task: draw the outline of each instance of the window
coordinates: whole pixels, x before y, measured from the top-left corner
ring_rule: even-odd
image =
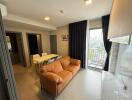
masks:
[[[90,30],[90,32],[89,44],[88,55],[88,66],[93,67],[99,68],[102,69],[104,65],[106,57],[106,53],[104,48],[103,37],[102,29],[94,29]]]

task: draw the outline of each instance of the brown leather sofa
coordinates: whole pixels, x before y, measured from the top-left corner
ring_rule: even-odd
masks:
[[[51,94],[51,95],[56,96],[60,93],[73,77],[73,75],[74,77],[79,70],[80,68],[80,60],[69,58],[71,57],[65,57],[61,58],[61,59],[47,65],[42,67],[40,73],[40,78],[41,88],[45,90]]]

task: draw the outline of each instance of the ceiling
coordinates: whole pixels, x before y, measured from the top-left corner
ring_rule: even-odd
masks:
[[[30,33],[32,29],[32,31],[36,31],[36,30],[41,32],[44,31],[51,31],[52,29],[47,28],[43,27],[30,24],[18,22],[9,20],[4,20],[4,25],[6,30],[7,28],[7,32],[9,27],[9,29],[12,27],[16,29],[21,29],[30,30]],[[53,28],[53,30],[54,30],[54,29]]]
[[[18,16],[32,20],[45,24],[47,24],[51,25],[55,27],[63,26],[69,23],[70,23],[74,22],[88,19],[92,19],[97,18],[110,13],[112,5],[112,0],[93,0],[93,3],[90,5],[86,6],[84,2],[84,0],[1,0],[1,2],[5,4],[7,6],[8,14],[12,14],[13,15]],[[45,16],[48,16],[52,19],[49,21],[48,22],[44,21],[44,19]],[[63,14],[58,11],[63,10],[64,12]]]

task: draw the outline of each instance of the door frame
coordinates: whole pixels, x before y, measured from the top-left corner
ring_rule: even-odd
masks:
[[[95,30],[102,29],[102,27],[94,27],[96,28],[91,28],[90,27],[89,32],[88,45],[88,49],[87,47],[88,51],[87,49],[88,54],[87,61],[87,67],[92,67],[90,66],[89,65],[89,61],[88,63],[89,56],[89,52],[90,46],[89,48],[90,40],[90,32],[91,30]],[[95,68],[98,69],[103,70],[100,68]],[[94,68],[93,66],[92,68]]]
[[[13,69],[10,56],[9,53],[6,42],[6,36],[4,26],[2,21],[1,10],[0,13],[0,56],[1,66],[0,66],[2,70],[1,70],[3,74],[4,78],[3,76],[3,79],[6,84],[5,83],[8,93],[7,93],[9,96],[10,100],[18,100],[16,89],[16,85],[14,76],[13,71]]]
[[[24,46],[23,42],[24,44],[23,39],[22,32],[15,31],[5,30],[6,34],[8,31],[9,33],[18,35],[19,34],[21,38],[22,46],[22,52],[24,63],[24,67],[26,67],[26,56],[24,50],[25,52],[24,47]]]
[[[28,51],[29,55],[30,65],[32,65],[32,55],[30,55],[30,49],[29,45],[28,34],[36,35],[40,35],[40,43],[42,52],[43,52],[42,41],[42,34],[38,33],[36,33],[32,32],[34,33],[29,32],[31,33],[27,32],[26,35],[27,41]],[[38,49],[39,51],[39,48]]]
[[[28,49],[29,55],[30,57],[30,51],[28,38],[28,34],[36,35],[40,35],[40,39],[41,43],[40,41],[41,45],[40,43],[41,47],[43,53],[42,44],[42,34],[38,33],[26,33],[27,41]]]

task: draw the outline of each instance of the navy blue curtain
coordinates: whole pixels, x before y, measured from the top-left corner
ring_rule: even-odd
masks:
[[[85,68],[86,51],[86,36],[87,24],[87,20],[83,21],[82,21],[74,23],[69,24],[69,49],[70,57],[81,60],[81,67],[84,68]]]
[[[112,42],[109,41],[108,36],[109,23],[110,15],[105,15],[107,16],[103,16],[102,19],[102,23],[103,35],[104,45],[107,55],[104,67],[104,70],[107,71],[109,70],[109,61],[110,53]]]

